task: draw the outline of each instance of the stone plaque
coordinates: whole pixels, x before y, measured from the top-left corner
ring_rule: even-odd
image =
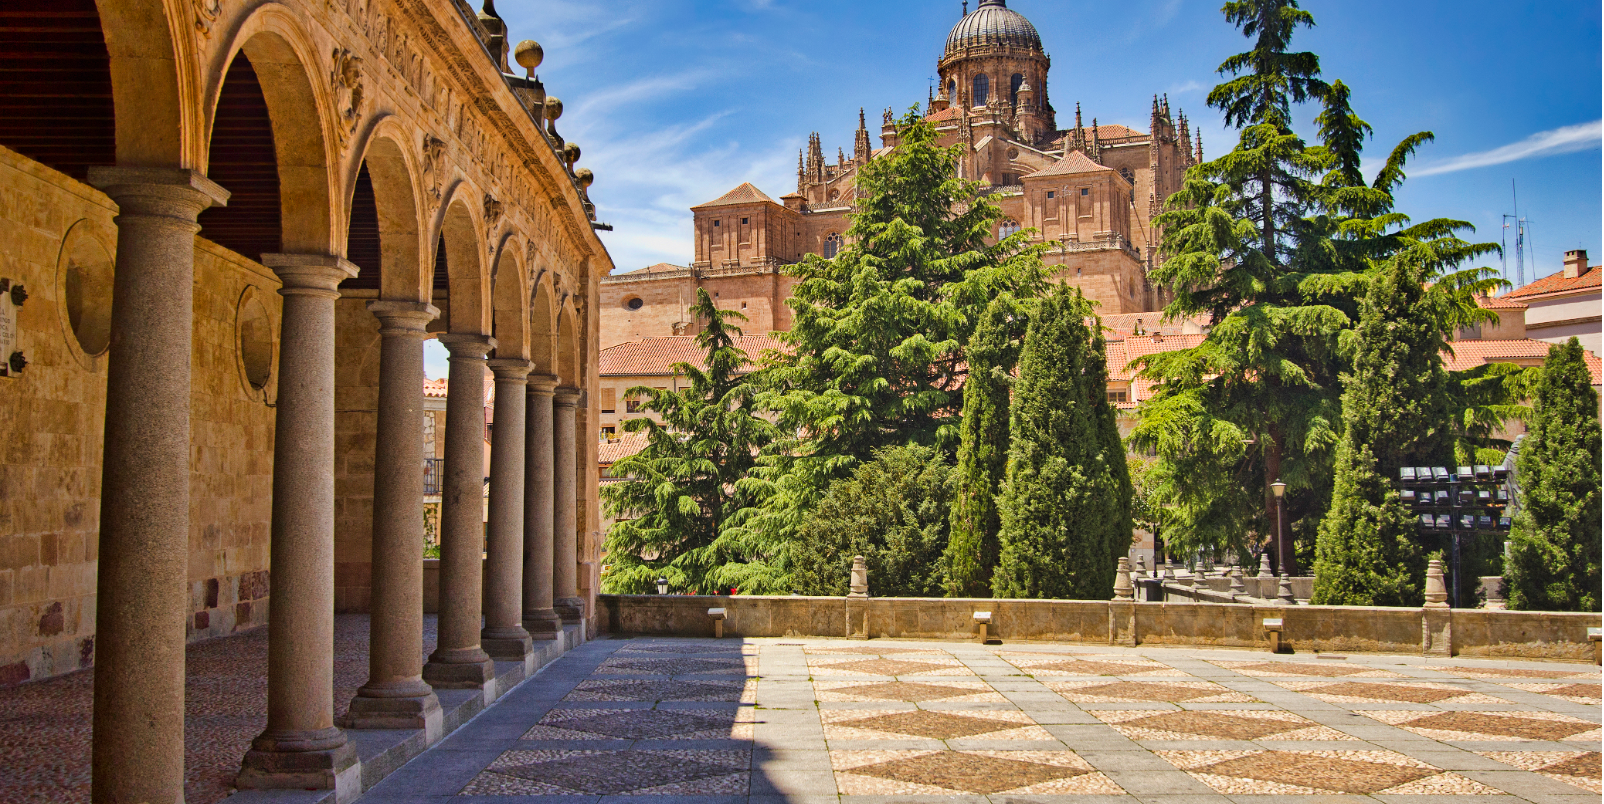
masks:
[[[0,277],[0,377],[12,376],[9,361],[11,355],[19,349],[16,336],[17,330],[17,307],[14,303],[11,294],[12,280]]]

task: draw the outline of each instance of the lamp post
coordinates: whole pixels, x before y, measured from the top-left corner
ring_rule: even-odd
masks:
[[[667,594],[669,582],[665,577],[660,577],[656,582],[657,590],[659,595],[665,595]]]
[[[1270,485],[1276,501],[1277,513],[1277,550],[1278,574],[1289,575],[1290,573],[1284,529],[1284,494],[1288,485],[1278,479]]]

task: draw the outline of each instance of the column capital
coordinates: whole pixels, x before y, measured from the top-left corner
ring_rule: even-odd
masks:
[[[358,275],[359,267],[343,258],[332,255],[310,254],[262,254],[261,263],[275,272],[283,284],[280,295],[306,295],[334,299],[339,298],[338,287],[341,282]]]
[[[559,407],[574,407],[578,405],[582,395],[582,391],[578,388],[564,387],[560,387],[555,390],[555,405]]]
[[[198,171],[180,168],[142,168],[95,166],[89,168],[88,183],[105,193],[119,205],[120,213],[180,218],[192,223],[200,211],[212,206],[226,206],[230,193]]]
[[[366,307],[382,324],[380,335],[397,335],[414,334],[421,336],[426,334],[427,325],[438,318],[440,314],[439,309],[430,304],[414,302],[383,300],[375,300],[368,303]]]
[[[512,358],[496,358],[487,361],[489,367],[492,371],[497,382],[517,382],[522,383],[526,381],[529,373],[533,367],[532,361]]]
[[[498,342],[492,337],[484,335],[465,333],[446,333],[438,336],[439,342],[448,349],[451,359],[455,360],[462,359],[476,361],[483,361],[490,351],[494,350]]]
[[[528,384],[531,394],[548,397],[553,396],[560,382],[558,376],[542,374],[530,374],[528,378]]]

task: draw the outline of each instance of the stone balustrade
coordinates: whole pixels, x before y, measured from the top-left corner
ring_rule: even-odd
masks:
[[[1593,661],[1587,629],[1600,627],[1600,614],[1451,609],[1258,605],[1193,602],[868,598],[779,596],[602,596],[598,599],[603,630],[616,634],[671,636],[713,636],[707,609],[725,608],[724,633],[726,637],[840,637],[972,640],[978,635],[974,612],[990,612],[990,636],[1007,642],[1046,641],[1112,645],[1172,645],[1270,649],[1264,619],[1282,619],[1281,643],[1297,652],[1368,652],[1421,655]]]

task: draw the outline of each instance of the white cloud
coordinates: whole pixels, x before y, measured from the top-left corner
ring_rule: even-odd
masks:
[[[1417,177],[1450,173],[1513,162],[1598,148],[1604,135],[1604,119],[1563,127],[1534,134],[1521,141],[1486,151],[1468,154],[1424,166],[1420,169],[1411,171],[1411,175]]]

